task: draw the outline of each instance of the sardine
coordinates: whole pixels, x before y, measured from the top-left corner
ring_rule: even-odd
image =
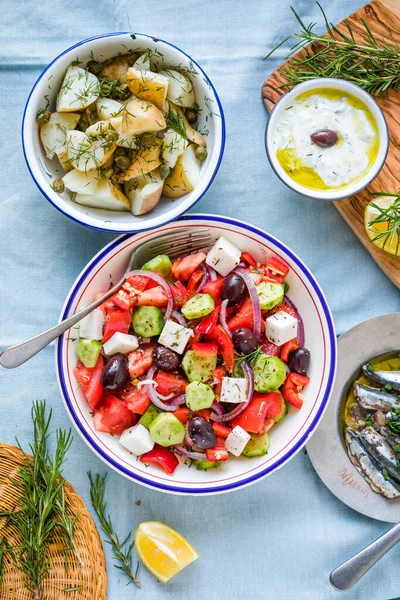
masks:
[[[348,446],[348,450],[349,458],[360,474],[369,484],[374,491],[382,494],[389,499],[400,497],[400,490],[393,481],[385,479],[382,473],[368,455],[365,449],[360,442],[356,433],[349,428],[346,431],[345,435]]]
[[[395,391],[400,392],[400,371],[384,371],[370,370],[368,364],[362,366],[362,370],[365,376],[371,381],[377,383],[382,386],[391,386],[392,390]]]
[[[359,404],[364,408],[368,410],[380,410],[387,413],[393,406],[397,404],[398,396],[385,391],[382,391],[376,388],[368,386],[355,382],[353,390]],[[397,407],[400,407],[399,403]]]
[[[381,470],[385,469],[392,479],[400,483],[400,473],[396,470],[397,460],[396,454],[390,444],[383,438],[381,434],[371,427],[367,427],[359,433],[359,438],[360,442],[364,447],[375,464]]]

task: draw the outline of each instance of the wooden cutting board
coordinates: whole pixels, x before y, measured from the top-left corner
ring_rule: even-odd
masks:
[[[364,210],[366,205],[371,199],[371,192],[394,192],[400,188],[400,91],[390,91],[388,97],[377,100],[385,115],[388,124],[390,135],[390,145],[389,152],[385,165],[376,179],[365,189],[356,195],[339,201],[335,201],[334,205],[376,262],[395,285],[400,289],[400,257],[394,257],[384,252],[371,243],[365,232],[364,225]],[[400,0],[375,0],[360,9],[348,18],[356,37],[360,37],[363,31],[361,19],[365,20],[375,36],[388,42],[400,44]],[[264,83],[262,89],[262,97],[266,108],[269,113],[286,89],[278,89],[286,81],[281,72],[282,66],[272,73]],[[347,30],[342,22],[337,27],[342,30]],[[296,28],[296,21],[292,25]]]

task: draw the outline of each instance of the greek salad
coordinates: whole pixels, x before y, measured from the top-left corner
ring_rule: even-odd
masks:
[[[185,255],[172,262],[167,255],[157,256],[137,270],[129,272],[121,289],[80,323],[77,351],[79,359],[74,369],[74,375],[93,412],[93,424],[96,431],[118,436],[120,444],[145,464],[156,464],[169,474],[174,473],[180,463],[190,459],[200,471],[217,467],[234,456],[259,457],[268,453],[270,430],[287,415],[287,403],[300,410],[303,403],[302,391],[310,380],[307,375],[311,354],[304,346],[304,326],[298,311],[286,295],[289,286],[284,282],[290,268],[274,255],[262,265],[249,253],[242,251],[222,236],[209,251]]]

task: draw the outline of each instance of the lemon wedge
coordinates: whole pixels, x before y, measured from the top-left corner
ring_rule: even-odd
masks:
[[[153,521],[140,523],[136,531],[134,537],[135,548],[139,557],[148,570],[162,583],[166,583],[179,572],[199,557],[198,553],[188,541],[183,536],[173,529],[162,523]]]
[[[364,224],[366,232],[370,240],[378,247],[390,254],[394,255],[398,254],[400,247],[400,241],[399,236],[400,230],[400,205],[398,196],[383,196],[374,198],[366,207],[364,218]],[[397,229],[394,233],[390,233],[394,226],[396,221],[399,222]],[[388,209],[392,209],[387,217],[381,212]]]

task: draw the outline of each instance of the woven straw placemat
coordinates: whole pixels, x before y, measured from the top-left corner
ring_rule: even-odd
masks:
[[[75,525],[74,536],[75,555],[70,554],[68,572],[65,568],[63,545],[60,539],[55,536],[48,545],[48,555],[50,562],[50,570],[43,584],[45,600],[105,600],[107,587],[106,564],[102,544],[94,522],[84,503],[70,484],[66,483],[65,487],[66,495],[66,501],[70,515],[79,515]],[[24,462],[24,455],[17,447],[0,443],[0,511],[12,510],[18,503],[19,493],[9,479],[18,479],[18,471]],[[6,553],[3,566],[3,582],[0,588],[0,600],[32,600],[32,596],[25,586],[25,575],[16,568],[10,555]],[[0,537],[4,536],[12,545],[18,543],[18,532],[15,527],[7,524],[7,518],[3,516],[0,520]],[[72,588],[81,588],[74,591],[64,591]]]

